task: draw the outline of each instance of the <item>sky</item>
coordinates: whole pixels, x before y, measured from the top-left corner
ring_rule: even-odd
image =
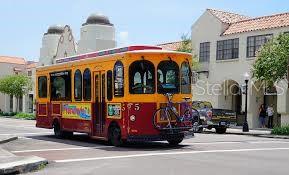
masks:
[[[138,0],[67,0],[51,0],[47,1],[33,0],[0,0],[0,56],[12,56],[23,57],[28,60],[38,61],[43,34],[47,31],[48,27],[55,24],[68,25],[72,28],[73,34],[78,41],[79,39],[81,25],[85,22],[88,16],[93,13],[101,13],[107,16],[114,25],[116,29],[116,38],[118,45],[138,44],[153,45],[180,40],[182,34],[190,34],[190,29],[194,22],[209,8],[232,12],[248,16],[255,17],[274,14],[278,13],[289,12],[289,0],[206,0]]]

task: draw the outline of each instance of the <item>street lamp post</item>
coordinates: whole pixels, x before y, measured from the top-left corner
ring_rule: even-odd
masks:
[[[247,72],[244,74],[245,86],[245,120],[243,124],[243,132],[249,132],[249,128],[247,118],[247,106],[248,90],[249,74]]]

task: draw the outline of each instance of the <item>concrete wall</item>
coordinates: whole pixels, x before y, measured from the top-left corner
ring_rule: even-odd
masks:
[[[55,54],[55,59],[54,58],[53,60],[55,64],[55,60],[56,59],[58,58],[62,58],[71,56],[76,55],[76,48],[74,39],[72,31],[70,27],[69,26],[65,26],[64,29],[64,31],[60,38],[57,48],[57,52]]]
[[[78,43],[78,51],[77,49],[78,54],[86,53],[101,50],[112,48],[116,47],[115,36],[115,29],[113,26],[94,24],[88,24],[81,27],[81,32],[80,39]]]
[[[2,78],[8,75],[12,75],[15,74],[14,68],[17,68],[17,72],[18,70],[20,71],[19,74],[26,71],[25,70],[26,65],[18,64],[4,63],[0,63],[0,78]],[[10,96],[5,94],[0,93],[0,109],[5,112],[10,112]],[[13,109],[14,107],[16,111],[16,99],[14,102]]]
[[[59,40],[61,36],[60,34],[47,34],[43,36],[42,41],[42,47],[40,49],[39,66],[50,65],[53,63],[54,56],[55,56],[57,52],[57,48],[58,46]]]

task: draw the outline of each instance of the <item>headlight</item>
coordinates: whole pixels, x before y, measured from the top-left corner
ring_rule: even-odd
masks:
[[[135,115],[131,115],[130,117],[130,121],[134,122],[136,119]]]

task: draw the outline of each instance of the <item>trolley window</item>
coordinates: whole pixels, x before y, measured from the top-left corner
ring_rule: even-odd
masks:
[[[110,101],[111,101],[113,97],[112,94],[112,71],[110,70],[108,71],[107,72],[107,100]]]
[[[59,72],[56,72],[50,73],[51,95],[51,100],[56,101],[70,101],[71,99],[71,78],[70,71],[63,71]]]
[[[181,66],[181,93],[186,94],[191,94],[191,72],[190,67],[188,62],[183,62]]]
[[[83,97],[85,101],[90,101],[91,99],[91,73],[89,69],[88,68],[86,69],[85,70],[83,74]]]
[[[158,93],[162,94],[165,93],[179,93],[179,68],[176,62],[172,61],[161,61],[158,66],[157,77],[158,75],[157,81],[158,79],[157,87],[158,85]]]
[[[136,61],[131,64],[129,68],[129,81],[130,83],[129,90],[131,94],[153,94],[155,91],[155,78],[154,74],[155,70],[154,66],[150,61],[144,60],[140,60],[142,61]]]
[[[114,96],[117,97],[123,97],[124,95],[124,69],[123,65],[121,61],[117,61],[114,66]]]
[[[38,97],[41,98],[47,98],[47,77],[45,76],[41,76],[39,77],[38,78]]]
[[[74,97],[76,101],[81,101],[82,99],[82,75],[80,70],[76,70],[74,76]]]

